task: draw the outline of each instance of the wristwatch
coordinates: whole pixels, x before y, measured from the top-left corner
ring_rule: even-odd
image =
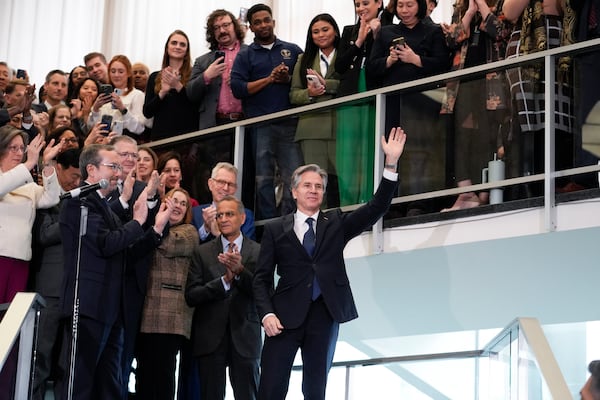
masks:
[[[119,110],[120,112],[123,116],[127,114],[128,110],[127,108],[122,109],[124,110]]]

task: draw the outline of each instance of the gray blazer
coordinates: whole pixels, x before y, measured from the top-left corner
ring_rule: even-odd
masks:
[[[222,81],[221,76],[212,80],[209,85],[205,85],[204,78],[204,72],[215,59],[215,49],[197,58],[194,64],[191,77],[186,86],[187,93],[190,100],[199,104],[199,129],[201,130],[216,126],[216,112]],[[240,51],[248,46],[244,44],[241,44]]]

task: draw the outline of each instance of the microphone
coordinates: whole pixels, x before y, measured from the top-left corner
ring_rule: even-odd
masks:
[[[89,184],[69,191],[61,195],[60,196],[60,200],[74,198],[82,197],[86,195],[95,190],[102,189],[106,189],[110,183],[105,179],[101,179],[100,181],[94,184]]]

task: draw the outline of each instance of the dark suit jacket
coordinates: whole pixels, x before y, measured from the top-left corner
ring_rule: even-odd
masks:
[[[253,287],[259,315],[261,319],[268,313],[275,313],[285,328],[292,329],[299,327],[305,319],[311,304],[312,286],[313,278],[316,273],[324,301],[333,319],[340,323],[354,319],[358,316],[346,271],[343,255],[344,248],[348,241],[358,235],[377,221],[387,210],[397,188],[398,182],[383,178],[377,191],[369,202],[352,212],[345,214],[338,209],[319,213],[316,229],[316,245],[314,257],[309,256],[293,230],[294,214],[289,214],[265,225],[261,246],[260,257],[254,277]],[[276,267],[279,280],[274,290],[274,275]]]
[[[81,203],[88,207],[87,227],[86,232],[82,239],[79,284],[80,314],[108,324],[113,324],[121,313],[123,278],[126,251],[129,246],[140,240],[144,242],[150,241],[153,246],[159,240],[150,229],[145,232],[137,221],[132,220],[124,224],[110,209],[96,191],[81,199],[70,199],[65,202],[60,212],[60,226],[65,258],[65,268],[62,289],[61,304],[64,315],[72,315],[76,272]]]
[[[335,64],[335,71],[340,74],[340,82],[338,90],[337,97],[353,94],[358,92],[358,85],[360,72],[362,63],[367,61],[374,41],[372,33],[368,34],[362,47],[358,48],[354,43],[358,35],[358,25],[350,25],[344,27],[341,39],[338,48]],[[367,81],[367,86],[369,90],[380,86],[378,82]]]
[[[252,211],[246,208],[244,209],[246,216],[244,224],[240,228],[243,235],[255,241],[255,234],[254,215]],[[202,210],[212,205],[213,204],[203,204],[192,208],[193,217],[192,224],[199,230],[204,223],[202,214]],[[210,232],[208,236],[205,240],[200,239],[200,243],[205,243],[215,238]]]
[[[35,274],[35,280],[34,289],[44,297],[60,298],[63,277],[64,263],[63,249],[60,231],[59,217],[61,205],[66,201],[62,200],[59,204],[51,208],[38,210],[36,214],[36,220],[34,224],[35,252],[38,254],[37,259]]]
[[[199,129],[201,130],[216,126],[216,111],[222,83],[221,76],[212,80],[208,86],[204,81],[204,72],[215,59],[215,49],[196,59],[192,70],[192,74],[190,80],[186,85],[186,89],[189,99],[195,102],[199,102]],[[248,46],[245,44],[241,44],[240,50]]]
[[[221,278],[225,273],[226,267],[219,263],[217,258],[218,254],[223,252],[221,237],[216,238],[196,248],[189,273],[187,282],[185,295],[188,305],[195,307],[193,321],[192,336],[194,356],[204,355],[214,352],[225,334],[227,324],[230,324],[231,342],[241,356],[258,359],[261,347],[261,326],[257,313],[253,297],[252,284],[253,275],[261,246],[252,240],[244,236],[241,253],[244,270],[239,276],[239,280],[232,281],[230,292],[225,291]]]
[[[135,279],[139,293],[142,297],[145,295],[152,253],[140,254],[132,251],[128,258],[126,275]],[[120,218],[123,223],[130,221],[132,217],[133,206],[146,186],[144,182],[136,180],[133,187],[133,193],[128,203],[129,207],[124,209],[119,199],[120,194],[117,188],[107,196],[107,200],[113,212]],[[149,211],[147,220],[143,227],[145,230],[153,225],[155,216],[159,209],[160,201],[156,206]]]

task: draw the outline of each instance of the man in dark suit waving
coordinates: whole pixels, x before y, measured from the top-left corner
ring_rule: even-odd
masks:
[[[343,251],[348,241],[370,227],[387,211],[398,185],[396,169],[399,158],[403,151],[406,137],[402,128],[393,128],[387,140],[382,137],[381,142],[385,157],[385,167],[382,180],[377,191],[369,202],[351,213],[343,214],[339,209],[327,212],[320,211],[327,182],[327,173],[317,165],[311,164],[300,167],[292,175],[292,193],[297,205],[297,211],[265,225],[259,259],[253,282],[254,293],[259,315],[266,333],[261,362],[261,374],[258,398],[264,400],[282,400],[286,397],[291,369],[296,352],[301,349],[303,360],[303,388],[304,398],[313,400],[324,399],[328,372],[332,362],[340,324],[356,318],[357,314],[344,264]],[[279,280],[274,290],[274,275],[276,267]]]
[[[199,247],[194,255],[188,277],[185,296],[188,305],[195,307],[193,322],[193,351],[197,361],[200,381],[200,398],[204,400],[223,400],[225,396],[225,377],[226,367],[230,368],[230,378],[235,398],[239,400],[255,400],[257,394],[261,343],[260,323],[253,298],[252,279],[260,248],[258,244],[242,234],[241,227],[246,217],[243,203],[232,196],[226,196],[217,203],[216,218],[221,235]]]

